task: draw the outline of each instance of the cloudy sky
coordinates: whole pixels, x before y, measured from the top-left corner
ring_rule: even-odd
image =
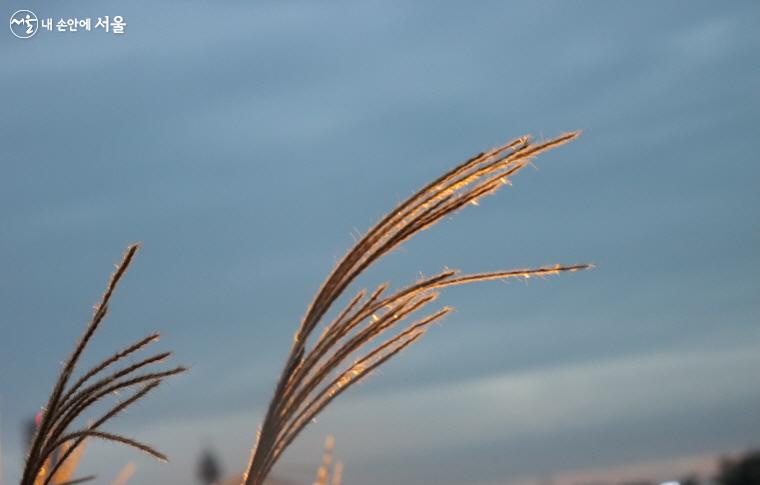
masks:
[[[444,301],[458,308],[417,345],[335,403],[295,445],[275,471],[279,477],[308,482],[328,432],[336,436],[336,455],[346,463],[345,482],[352,485],[409,484],[512,484],[632,475],[664,480],[682,469],[704,468],[714,455],[760,445],[759,206],[760,87],[758,2],[457,2],[421,1],[161,3],[10,0],[4,13],[30,7],[42,18],[124,16],[127,34],[41,32],[27,41],[0,34],[0,165],[0,423],[4,484],[17,483],[22,453],[22,423],[38,410],[125,246],[140,241],[142,248],[111,308],[111,315],[86,360],[91,362],[155,329],[163,333],[159,348],[175,350],[175,360],[192,368],[111,426],[154,444],[173,459],[165,466],[111,445],[92,445],[82,467],[107,483],[128,460],[139,466],[131,484],[192,484],[195,458],[204,446],[218,451],[229,474],[241,470],[296,325],[315,289],[358,234],[422,184],[472,154],[524,133],[544,137],[583,128],[580,140],[541,157],[505,190],[423,234],[375,267],[362,282],[403,284],[447,266],[469,271],[593,261],[595,271],[543,279],[448,290]]]

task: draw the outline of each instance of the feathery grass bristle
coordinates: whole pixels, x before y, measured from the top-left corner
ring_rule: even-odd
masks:
[[[111,297],[138,249],[138,245],[131,245],[116,268],[99,303],[95,306],[93,316],[69,359],[65,363],[45,407],[29,451],[22,476],[21,485],[48,485],[65,465],[71,461],[86,439],[91,438],[117,442],[143,451],[165,462],[166,456],[145,444],[131,438],[99,430],[103,425],[155,389],[166,378],[185,371],[185,367],[177,367],[169,370],[140,373],[141,370],[163,361],[172,354],[166,352],[157,354],[115,371],[96,381],[96,377],[128,356],[140,351],[158,340],[159,334],[152,334],[115,353],[87,371],[70,386],[69,382],[79,360],[107,313]],[[83,428],[70,430],[71,426],[83,413],[115,392],[126,389],[135,390],[128,398],[114,405],[104,414]],[[85,477],[62,482],[69,485],[89,481],[95,477]],[[56,451],[61,455],[52,461]]]
[[[287,359],[258,434],[242,485],[261,485],[284,451],[307,425],[335,398],[385,362],[418,340],[432,323],[440,319],[451,310],[447,307],[410,321],[437,298],[439,289],[483,281],[544,276],[587,269],[591,265],[583,264],[460,275],[456,271],[446,270],[387,295],[388,285],[383,283],[367,297],[367,290],[360,290],[314,340],[310,337],[350,284],[372,264],[418,233],[469,205],[476,205],[484,198],[511,183],[511,177],[528,165],[535,156],[573,140],[580,132],[571,132],[547,141],[535,143],[525,136],[473,157],[431,182],[387,214],[354,245],[330,273],[310,305],[296,333]],[[374,342],[400,327],[405,328],[378,345]]]

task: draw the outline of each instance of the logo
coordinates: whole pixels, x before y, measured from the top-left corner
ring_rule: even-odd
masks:
[[[23,39],[30,38],[36,34],[38,27],[38,19],[34,12],[27,10],[19,10],[11,15],[10,22],[10,29],[14,36]]]

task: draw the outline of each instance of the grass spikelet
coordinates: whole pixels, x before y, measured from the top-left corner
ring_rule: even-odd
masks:
[[[85,450],[87,442],[85,440],[80,446],[76,448],[62,464],[52,479],[52,485],[61,485],[71,481]],[[73,443],[70,441],[66,441],[60,448],[60,453],[66,453]]]
[[[328,276],[308,308],[294,336],[292,345],[252,450],[246,472],[243,476],[243,485],[262,485],[275,463],[300,432],[334,399],[354,384],[422,337],[428,326],[450,312],[449,308],[424,314],[426,307],[438,298],[438,289],[484,281],[545,276],[588,269],[590,264],[566,265],[460,275],[457,271],[446,270],[388,294],[388,285],[382,284],[368,296],[367,290],[360,290],[328,324],[322,320],[353,281],[372,264],[418,233],[467,206],[477,205],[501,188],[511,184],[512,177],[529,164],[535,156],[573,140],[580,132],[571,132],[544,142],[535,142],[524,136],[471,158],[425,186],[391,211],[357,241]],[[325,327],[317,338],[311,338],[314,331],[321,324]],[[317,483],[327,483],[327,478],[318,478]]]
[[[117,476],[114,480],[111,485],[126,485],[126,484],[134,473],[135,473],[136,467],[133,462],[130,462],[122,468]]]
[[[70,480],[62,483],[59,485],[74,485],[91,481],[95,479],[96,478],[93,474],[88,476],[82,477],[75,479]]]
[[[341,485],[342,480],[343,468],[343,462],[338,461],[335,465],[333,471],[333,475],[331,485]]]
[[[92,318],[70,357],[64,364],[51,393],[28,453],[20,485],[70,484],[87,482],[95,477],[71,478],[71,474],[76,466],[77,455],[81,453],[83,441],[90,438],[112,441],[138,449],[164,461],[166,457],[148,445],[127,437],[112,433],[101,431],[100,427],[153,390],[166,378],[185,371],[183,366],[164,371],[138,372],[165,360],[171,354],[161,353],[114,371],[104,377],[96,378],[126,357],[136,353],[158,340],[158,334],[152,334],[117,352],[85,372],[73,384],[69,383],[80,358],[107,314],[110,300],[120,280],[126,272],[138,249],[138,245],[132,245],[128,249],[109,281],[100,302],[95,306]],[[70,430],[75,421],[87,410],[116,391],[136,389],[130,397],[112,406],[106,413],[82,429]],[[57,451],[60,456],[54,459]]]
[[[321,466],[318,467],[316,477],[313,485],[328,485],[330,470],[332,464],[333,458],[334,439],[331,435],[327,435],[325,442]]]

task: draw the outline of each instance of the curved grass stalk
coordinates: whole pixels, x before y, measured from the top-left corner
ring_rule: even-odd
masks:
[[[81,356],[107,314],[110,299],[138,249],[138,245],[130,245],[113,274],[99,303],[95,308],[93,316],[71,355],[64,365],[43,411],[40,423],[32,442],[22,475],[20,485],[47,485],[60,476],[61,470],[69,466],[86,439],[91,438],[112,441],[141,450],[161,460],[166,460],[165,456],[148,445],[128,437],[99,430],[101,426],[141,399],[154,389],[166,378],[185,371],[184,366],[164,371],[156,371],[139,374],[139,370],[164,361],[171,353],[161,353],[125,367],[97,380],[97,376],[127,357],[141,350],[159,339],[158,334],[152,334],[117,352],[87,371],[70,386],[69,383]],[[82,430],[68,430],[74,421],[94,405],[121,389],[137,389],[130,397],[112,406],[105,414]],[[70,485],[91,480],[92,476],[61,482]],[[60,457],[53,460],[56,451],[60,451]]]
[[[447,270],[383,297],[389,285],[380,285],[369,297],[366,290],[360,290],[323,330],[314,343],[309,344],[313,332],[352,282],[372,264],[407,240],[446,217],[510,184],[510,178],[528,165],[536,155],[573,140],[580,133],[572,132],[544,142],[533,143],[529,137],[521,137],[492,150],[478,154],[428,184],[386,215],[359,240],[338,263],[316,294],[295,334],[292,345],[260,429],[243,478],[243,485],[262,485],[272,468],[285,450],[305,427],[336,397],[388,360],[419,339],[431,324],[450,312],[448,307],[421,317],[409,325],[407,320],[420,312],[438,296],[438,289],[484,281],[544,276],[587,269],[592,266],[584,264],[481,273],[460,276],[456,271]],[[387,334],[402,327],[402,330],[357,358],[351,358]]]

